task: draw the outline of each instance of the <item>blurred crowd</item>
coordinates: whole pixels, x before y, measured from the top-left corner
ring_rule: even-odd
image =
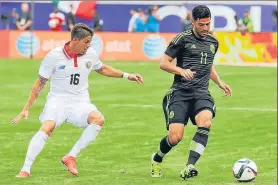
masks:
[[[130,10],[131,18],[129,23],[128,30],[130,32],[159,32],[160,20],[160,19],[157,14],[158,8],[158,6],[157,5],[150,7],[145,11],[142,9],[132,9]]]
[[[160,32],[160,22],[161,20],[158,15],[157,12],[160,8],[156,5],[148,7],[146,10],[140,9],[134,9],[136,8],[130,10],[130,19],[128,27],[128,32]],[[66,25],[67,29],[71,30],[76,22],[74,11],[74,4],[71,4],[69,13],[60,12],[57,6],[53,4],[53,12],[49,13],[48,21],[49,29],[53,31],[62,31],[62,26]],[[26,3],[21,3],[21,10],[13,9],[11,13],[12,22],[17,30],[30,30],[32,27],[32,15],[30,9],[30,5]],[[249,10],[246,10],[243,17],[239,18],[238,16],[235,16],[235,20],[237,24],[237,28],[236,31],[243,32],[254,32],[253,21],[251,18]],[[96,10],[94,13],[94,20],[92,24],[93,25],[89,25],[93,30],[98,31],[103,31],[103,18],[102,20]],[[187,13],[181,20],[182,27],[182,31],[192,28],[191,19],[191,13],[189,9]],[[273,31],[277,31],[277,21],[278,13],[277,8],[273,13],[273,20],[274,24]],[[10,18],[7,16],[1,15],[1,20],[7,20]]]
[[[245,10],[244,15],[244,17],[238,20],[238,18],[236,14],[235,19],[237,24],[237,28],[236,31],[243,32],[252,32],[254,31],[253,22],[251,18],[250,19],[250,14],[249,10]]]
[[[55,31],[61,31],[63,25],[66,25],[68,30],[71,30],[76,22],[76,20],[74,12],[74,4],[71,4],[70,7],[71,8],[70,12],[65,14],[65,13],[59,11],[58,7],[55,5],[53,5],[53,12],[50,12],[48,20],[48,23],[50,30]],[[22,3],[21,5],[21,9],[19,12],[15,7],[12,11],[11,15],[13,24],[14,24],[16,29],[19,30],[30,30],[32,25],[32,16],[29,5],[28,3]],[[98,11],[94,12],[94,20],[93,24],[88,26],[91,26],[93,30],[98,31],[103,31],[103,20],[99,18]]]
[[[129,24],[128,31],[131,32],[159,32],[159,25],[161,20],[157,14],[158,9],[159,9],[157,5],[150,7],[145,11],[141,9],[131,9],[130,14],[131,14],[131,18]],[[253,21],[250,16],[250,11],[245,9],[244,16],[241,18],[239,20],[237,15],[236,14],[235,19],[237,26],[237,27],[236,31],[241,32],[254,32]],[[192,24],[191,21],[192,17],[192,13],[189,9],[187,13],[182,19],[181,17],[182,30],[180,31],[184,31],[192,28]],[[273,31],[277,31],[277,21],[278,13],[277,8],[273,13],[273,20],[274,24]]]

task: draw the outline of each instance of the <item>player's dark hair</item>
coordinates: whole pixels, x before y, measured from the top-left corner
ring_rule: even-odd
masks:
[[[207,6],[203,5],[199,5],[195,7],[192,11],[192,16],[194,20],[195,21],[199,19],[206,18],[211,18],[211,14],[210,10]]]
[[[83,39],[89,36],[93,36],[93,32],[86,24],[80,23],[76,23],[78,24],[75,24],[71,32],[71,39],[75,38],[75,37],[79,39],[79,40],[82,39]]]

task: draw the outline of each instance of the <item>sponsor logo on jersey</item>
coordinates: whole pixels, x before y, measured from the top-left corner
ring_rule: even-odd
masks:
[[[192,48],[196,49],[196,48],[195,44],[192,44],[191,47]]]
[[[58,69],[63,70],[65,69],[65,65],[62,65],[61,67],[60,65]]]

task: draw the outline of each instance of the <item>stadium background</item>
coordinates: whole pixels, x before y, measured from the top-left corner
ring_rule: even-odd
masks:
[[[164,169],[165,176],[161,179],[151,179],[149,174],[150,158],[151,153],[155,151],[160,138],[165,135],[163,115],[160,107],[162,98],[171,84],[172,76],[159,70],[158,62],[169,42],[182,28],[180,21],[180,12],[174,10],[192,9],[197,3],[188,1],[164,2],[123,2],[101,1],[96,3],[96,7],[104,22],[104,31],[95,33],[92,45],[99,54],[101,60],[108,64],[128,72],[139,72],[145,77],[145,84],[142,88],[126,82],[121,79],[107,79],[95,74],[90,78],[90,91],[92,100],[105,115],[107,125],[95,143],[81,153],[78,163],[80,174],[80,178],[72,178],[65,173],[63,167],[59,163],[60,157],[69,150],[81,134],[81,130],[73,128],[65,124],[55,132],[45,149],[39,156],[33,167],[31,178],[23,182],[13,177],[21,167],[29,140],[39,127],[37,118],[44,106],[47,88],[31,110],[29,119],[16,127],[10,125],[11,118],[17,114],[25,102],[36,76],[41,59],[52,48],[63,45],[69,38],[69,33],[64,25],[62,33],[49,31],[48,23],[48,15],[53,9],[53,2],[36,2],[32,3],[33,11],[33,30],[26,32],[16,31],[11,23],[8,25],[0,21],[0,40],[1,44],[0,57],[1,68],[0,89],[1,98],[0,115],[1,144],[0,149],[1,173],[0,184],[138,184],[182,184],[178,177],[179,172],[182,168],[187,157],[189,143],[196,129],[190,124],[186,130],[183,142],[170,153],[165,160]],[[250,158],[257,163],[259,171],[258,177],[252,184],[277,185],[277,32],[273,31],[272,13],[277,7],[274,1],[251,2],[243,1],[228,2],[222,1],[203,1],[197,4],[206,4],[212,9],[213,35],[219,40],[220,46],[215,61],[221,77],[231,85],[234,91],[234,97],[224,99],[220,90],[212,82],[210,89],[216,101],[218,109],[207,151],[199,163],[200,175],[197,179],[190,180],[187,184],[236,184],[231,171],[233,163],[240,158],[245,157]],[[130,17],[129,12],[131,8],[145,8],[157,3],[161,9],[161,15],[167,16],[160,22],[160,33],[126,33]],[[235,32],[235,24],[234,15],[242,17],[245,9],[249,9],[254,23],[255,33],[245,33]],[[15,8],[20,8],[21,2],[1,1],[0,13],[7,15]],[[78,18],[78,21],[92,25],[94,20]]]

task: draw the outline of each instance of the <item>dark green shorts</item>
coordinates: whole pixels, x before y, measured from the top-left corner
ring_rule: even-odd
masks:
[[[200,112],[204,110],[210,110],[212,113],[215,118],[216,110],[214,101],[212,97],[209,93],[200,93],[196,94],[195,92],[190,91],[186,91],[176,90],[170,89],[165,96],[163,100],[163,109],[165,117],[167,131],[168,129],[170,124],[173,123],[182,123],[186,126],[188,121],[190,117],[190,119],[193,124],[196,125],[195,118],[196,115]]]

